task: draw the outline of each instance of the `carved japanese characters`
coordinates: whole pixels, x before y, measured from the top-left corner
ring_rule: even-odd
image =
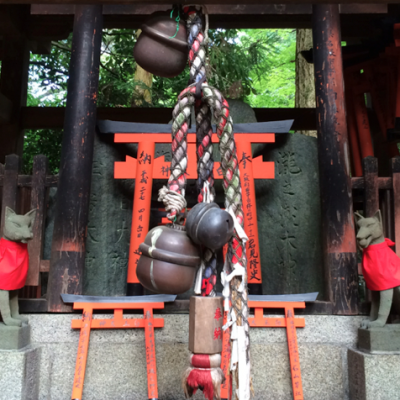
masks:
[[[378,210],[373,217],[365,218],[358,214],[355,214],[358,227],[357,240],[358,244],[363,250],[362,268],[365,281],[367,286],[372,292],[372,300],[370,318],[363,321],[361,328],[382,327],[386,324],[394,298],[399,297],[394,295],[394,291],[399,291],[400,281],[400,259],[390,247],[395,245],[392,241],[384,238],[382,227],[382,220],[380,211]]]
[[[33,238],[32,231],[35,219],[36,210],[32,210],[24,215],[18,215],[10,208],[6,206],[3,238],[0,239],[0,311],[4,324],[10,326],[21,326],[23,322],[28,322],[27,318],[19,315],[18,300],[18,290],[24,287],[28,271],[29,263],[29,258],[27,246],[27,242]]]

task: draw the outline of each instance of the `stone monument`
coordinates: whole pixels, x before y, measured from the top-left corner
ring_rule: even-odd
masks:
[[[263,285],[263,294],[285,294],[311,292],[319,292],[319,299],[324,299],[324,290],[322,262],[320,202],[318,164],[317,142],[315,138],[296,133],[290,134],[277,134],[275,143],[256,147],[254,156],[262,155],[265,161],[275,161],[275,180],[255,180],[257,210]]]

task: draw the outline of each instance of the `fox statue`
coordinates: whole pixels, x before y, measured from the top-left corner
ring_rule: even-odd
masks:
[[[33,238],[32,232],[36,214],[36,210],[32,210],[24,215],[18,215],[10,208],[6,206],[3,238],[0,239],[0,312],[3,322],[7,326],[22,326],[22,322],[28,322],[28,318],[19,315],[18,296],[18,290],[24,287],[28,271],[29,263],[29,259],[27,247],[27,242]]]
[[[385,327],[393,302],[395,306],[400,306],[400,259],[391,248],[395,243],[388,239],[385,239],[383,234],[382,221],[380,210],[378,210],[373,217],[366,218],[355,212],[355,216],[358,227],[357,240],[358,245],[363,249],[362,269],[367,288],[371,290],[372,296],[370,318],[363,321],[360,328]]]

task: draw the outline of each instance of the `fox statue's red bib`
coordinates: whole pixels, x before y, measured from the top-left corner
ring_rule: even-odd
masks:
[[[390,247],[396,244],[390,240],[386,238],[384,242],[370,245],[363,250],[362,267],[363,275],[368,289],[376,291],[391,289],[400,285],[400,259]]]
[[[25,286],[29,265],[29,259],[27,243],[15,242],[0,238],[0,290],[15,290],[23,288]]]

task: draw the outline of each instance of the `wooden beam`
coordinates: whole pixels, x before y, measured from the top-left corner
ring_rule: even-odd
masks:
[[[377,180],[378,189],[381,190],[388,190],[392,189],[392,178],[390,177],[378,177]],[[352,177],[351,180],[352,185],[352,189],[364,189],[365,187],[365,182],[364,177]]]
[[[216,4],[206,4],[209,15],[249,15],[268,14],[272,15],[291,14],[312,14],[312,4],[270,4],[250,4],[249,0],[245,4],[225,5],[220,1]],[[104,5],[103,10],[103,15],[148,15],[158,11],[165,11],[171,8],[171,4],[165,5],[153,4],[132,4]],[[33,4],[31,10],[31,15],[74,15],[75,6],[66,4]],[[387,13],[388,9],[386,2],[381,4],[340,4],[340,13],[345,14],[352,14]]]
[[[276,29],[304,29],[312,27],[312,4],[275,4],[237,4],[233,6],[225,4],[208,4],[207,8],[209,13],[210,29],[222,28],[251,29],[263,29],[267,28]],[[61,4],[40,4],[31,6],[31,16],[29,20],[27,29],[29,37],[33,39],[44,39],[59,40],[67,37],[72,28],[74,5]],[[376,20],[379,15],[383,16],[387,14],[388,10],[387,4],[346,4],[340,6],[342,31],[343,40],[349,40],[377,36]],[[109,29],[116,28],[135,29],[140,28],[145,18],[151,13],[168,9],[171,5],[149,4],[140,4],[108,5],[104,6],[104,28]]]
[[[26,24],[29,17],[30,11],[30,7],[26,5],[15,4],[9,5],[1,5],[0,1],[0,36],[11,36],[15,38],[20,36],[20,38],[25,36],[26,28]]]
[[[0,93],[0,125],[2,124],[9,123],[11,119],[12,105],[12,103],[7,97]]]
[[[76,0],[18,0],[18,4],[76,4]],[[237,4],[239,3],[234,0],[197,0],[195,4],[218,4],[240,6],[244,3]],[[398,0],[350,0],[354,4],[393,4],[398,3]],[[343,0],[302,0],[302,3],[307,4],[338,4],[343,3]],[[120,4],[122,0],[85,0],[85,4]],[[276,4],[276,0],[246,0],[245,4]],[[148,4],[164,4],[171,5],[171,0],[153,0],[148,2]],[[143,4],[145,0],[124,0],[124,4]],[[173,4],[192,4],[191,0],[176,0]],[[298,4],[298,0],[281,0],[281,4]],[[16,0],[0,0],[0,4],[14,4]]]
[[[99,107],[97,110],[97,120],[110,120],[128,122],[155,123],[168,123],[172,117],[172,108],[115,108]],[[258,122],[275,121],[281,120],[294,119],[293,130],[316,130],[315,109],[309,108],[254,108]],[[21,125],[25,129],[59,129],[63,127],[65,111],[65,107],[22,107]]]

